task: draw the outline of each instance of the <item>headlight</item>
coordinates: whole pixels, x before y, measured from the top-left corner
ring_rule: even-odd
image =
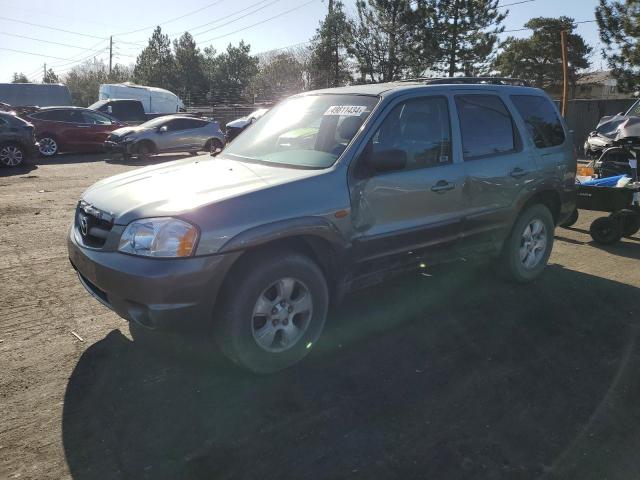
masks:
[[[198,231],[196,227],[188,223],[178,219],[167,217],[150,218],[133,221],[126,227],[121,237],[118,250],[122,252],[141,256],[162,257],[190,257],[194,251],[198,237]]]

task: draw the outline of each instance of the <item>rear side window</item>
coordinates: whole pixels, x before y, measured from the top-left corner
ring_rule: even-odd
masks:
[[[516,95],[510,97],[525,122],[529,134],[538,148],[545,148],[564,144],[565,136],[561,122],[555,109],[550,100],[545,97],[530,95]]]
[[[53,121],[70,121],[69,116],[65,110],[52,110],[50,111],[38,112],[31,115],[34,118],[42,120]]]
[[[511,152],[516,150],[516,143],[512,118],[503,102],[497,95],[460,95],[455,97],[462,137],[463,155],[465,160]]]

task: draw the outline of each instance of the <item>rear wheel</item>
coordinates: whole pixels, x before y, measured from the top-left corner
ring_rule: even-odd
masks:
[[[590,229],[590,234],[595,242],[602,245],[609,245],[618,242],[622,236],[621,224],[607,217],[601,217],[592,222]]]
[[[0,146],[0,164],[7,167],[17,167],[24,163],[26,157],[26,153],[23,147],[17,144],[13,143],[9,143]]]
[[[622,235],[622,236],[627,237],[632,236],[640,230],[640,215],[634,211],[630,210],[623,210],[618,212],[614,212],[609,215],[609,217],[611,220],[619,223]]]
[[[515,223],[511,233],[505,242],[501,258],[501,270],[509,279],[522,283],[529,282],[538,277],[545,268],[552,250],[554,226],[553,218],[548,208],[541,204],[535,204],[523,211]]]
[[[52,136],[44,135],[38,139],[39,150],[42,155],[46,157],[50,157],[55,156],[58,152],[58,147],[57,140]]]
[[[273,252],[257,256],[251,255],[231,274],[226,283],[222,303],[214,319],[216,339],[226,356],[241,366],[256,373],[270,373],[286,368],[298,362],[308,353],[323,329],[328,307],[328,290],[322,270],[308,257],[295,253]]]

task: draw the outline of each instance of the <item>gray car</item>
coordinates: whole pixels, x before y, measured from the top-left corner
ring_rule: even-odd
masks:
[[[199,151],[218,151],[224,148],[225,139],[217,121],[187,116],[172,115],[155,118],[137,126],[124,127],[113,131],[106,139],[105,146],[108,151],[119,152],[126,158],[133,156],[144,158],[157,153],[184,152],[195,154]]]
[[[100,181],[82,194],[68,240],[70,259],[83,285],[94,297],[126,319],[148,329],[179,328],[193,322],[210,331],[226,355],[240,365],[255,372],[273,372],[301,360],[316,343],[323,328],[329,305],[351,290],[376,283],[392,274],[438,262],[477,255],[492,259],[502,273],[518,282],[532,281],[542,273],[552,249],[554,228],[575,210],[575,159],[569,132],[549,97],[539,89],[508,85],[506,80],[448,79],[347,87],[306,93],[284,100],[216,157],[200,157],[144,168]]]

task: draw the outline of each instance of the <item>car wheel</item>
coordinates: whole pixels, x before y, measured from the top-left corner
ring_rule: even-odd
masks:
[[[212,154],[216,154],[220,152],[224,147],[223,142],[216,138],[213,138],[207,142],[208,147],[207,150]]]
[[[138,158],[141,160],[148,160],[152,154],[152,150],[150,146],[147,142],[142,142],[144,143],[139,144],[136,149]]]
[[[24,163],[26,157],[26,153],[24,149],[19,144],[10,143],[0,146],[0,164],[7,167],[17,167]]]
[[[323,330],[328,308],[328,289],[323,273],[316,263],[303,254],[275,252],[258,256],[250,255],[231,274],[222,293],[222,302],[215,319],[215,337],[225,355],[240,366],[256,373],[268,373],[281,370],[298,362],[307,355]]]
[[[608,217],[602,217],[593,221],[590,227],[590,234],[595,242],[602,245],[610,245],[619,241],[622,236],[622,232],[620,223]]]
[[[640,215],[635,212],[631,210],[623,210],[618,212],[614,212],[609,215],[609,217],[612,221],[616,221],[619,223],[621,231],[623,237],[631,237],[640,230]]]
[[[530,282],[539,276],[545,268],[552,250],[554,226],[553,218],[548,208],[540,203],[529,207],[521,213],[514,225],[510,235],[505,242],[502,254],[501,265],[503,273],[510,279],[521,283]]]
[[[57,142],[55,138],[51,136],[43,136],[38,139],[39,150],[42,155],[46,157],[50,157],[55,156],[58,152],[58,146]]]
[[[569,227],[575,224],[577,221],[579,217],[579,213],[577,209],[575,209],[569,217],[562,223],[558,226],[565,228]]]

